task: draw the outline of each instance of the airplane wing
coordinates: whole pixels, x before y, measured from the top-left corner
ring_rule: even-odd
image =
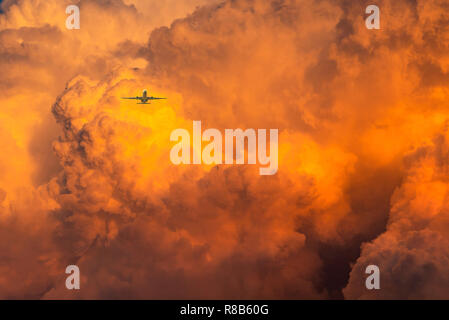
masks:
[[[130,99],[141,100],[141,98],[139,97],[123,97],[120,99]]]
[[[157,100],[168,99],[166,98],[153,97],[149,97],[150,100]]]

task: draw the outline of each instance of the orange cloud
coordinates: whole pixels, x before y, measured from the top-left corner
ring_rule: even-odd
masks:
[[[81,1],[81,30],[65,30],[65,1],[18,0],[5,2],[0,17],[0,70],[0,138],[0,228],[4,254],[0,262],[0,298],[282,298],[447,298],[445,241],[447,237],[445,160],[449,83],[448,16],[443,1],[380,1],[382,30],[366,30],[364,20],[365,1],[336,3],[332,1],[190,1]],[[170,163],[170,133],[178,127],[190,130],[193,120],[201,120],[206,128],[279,128],[279,170],[275,176],[259,176],[257,165],[177,166]],[[382,290],[368,293],[364,286],[366,264],[380,265]],[[65,289],[65,266],[77,263],[82,273],[81,291],[72,292]],[[142,88],[169,99],[145,106],[118,99],[141,92]]]

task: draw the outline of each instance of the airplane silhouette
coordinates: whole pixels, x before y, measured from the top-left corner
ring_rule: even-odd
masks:
[[[138,100],[142,101],[136,104],[150,104],[147,102],[153,100],[157,100],[168,99],[166,98],[156,97],[148,96],[148,95],[146,88],[143,92],[142,97],[137,96],[135,97],[123,97],[120,99],[131,99]]]

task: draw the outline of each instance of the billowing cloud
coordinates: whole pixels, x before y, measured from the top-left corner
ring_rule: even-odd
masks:
[[[448,13],[445,1],[380,1],[382,30],[366,30],[364,22],[366,1],[210,1],[80,1],[81,30],[65,30],[65,7],[71,3],[62,1],[17,0],[4,2],[0,22],[0,105],[0,144],[5,152],[0,157],[0,235],[3,244],[0,260],[0,298],[343,298],[447,297],[447,265],[445,203],[446,128],[449,87]],[[279,170],[275,176],[260,176],[256,165],[176,166],[170,162],[170,132],[178,127],[192,131],[192,120],[201,120],[204,128],[279,128]],[[120,100],[121,96],[135,95],[144,88],[169,100],[142,106]],[[65,289],[65,265],[78,264],[82,275],[82,290],[76,292]],[[370,263],[381,267],[381,290],[374,292],[364,289],[365,268]]]
[[[447,129],[437,135],[431,144],[420,147],[406,157],[406,173],[403,184],[393,194],[387,230],[372,242],[363,246],[362,254],[352,270],[350,280],[344,291],[345,297],[368,299],[372,298],[393,299],[445,299],[449,296],[448,285],[449,281],[447,267],[449,261],[448,216],[448,150]],[[381,273],[381,290],[371,292],[364,289],[364,282],[361,278],[364,273],[366,266],[371,264],[379,265]]]

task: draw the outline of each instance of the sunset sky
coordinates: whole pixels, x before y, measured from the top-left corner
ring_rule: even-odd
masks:
[[[0,299],[449,299],[449,2],[445,0],[25,0],[0,0]],[[278,172],[272,176],[259,176],[259,165],[174,165],[170,160],[170,133],[179,127],[192,131],[192,121],[202,121],[203,128],[279,129]],[[65,289],[65,267],[77,264],[81,274],[81,290]],[[382,290],[365,289],[366,266],[379,265]],[[365,8],[372,3],[380,8],[381,30],[367,30]],[[66,29],[66,6],[73,4],[80,7],[81,29]],[[140,95],[145,87],[151,95],[169,98],[143,106],[119,97]]]

